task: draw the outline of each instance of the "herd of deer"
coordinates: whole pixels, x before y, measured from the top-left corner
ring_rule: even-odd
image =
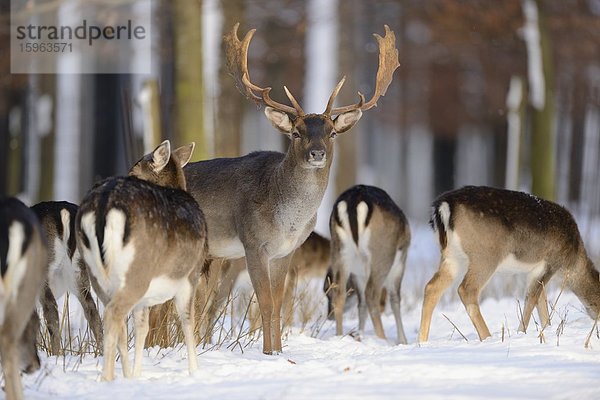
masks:
[[[326,187],[333,157],[334,137],[351,129],[385,92],[399,63],[394,34],[386,25],[384,37],[376,35],[380,51],[375,93],[368,102],[360,92],[357,104],[334,108],[334,101],[345,79],[334,88],[323,114],[306,114],[286,87],[292,107],[271,100],[269,87],[262,88],[251,82],[247,66],[247,53],[254,29],[240,42],[236,25],[226,37],[227,64],[241,92],[251,100],[265,105],[266,118],[291,141],[286,153],[260,151],[236,158],[225,158],[189,163],[194,144],[172,150],[167,140],[135,164],[127,177],[111,177],[93,186],[78,207],[67,202],[45,202],[29,208],[15,198],[0,199],[0,353],[5,379],[5,390],[9,399],[22,398],[19,372],[39,369],[35,342],[39,324],[35,303],[39,298],[50,335],[52,351],[58,352],[60,338],[56,300],[67,290],[77,295],[96,340],[103,345],[102,380],[113,380],[116,351],[120,353],[124,377],[140,375],[143,344],[149,329],[149,307],[173,299],[184,333],[190,373],[197,368],[194,328],[194,295],[202,274],[210,274],[210,260],[243,258],[257,298],[262,321],[264,354],[276,354],[282,351],[281,327],[286,275],[295,250],[302,260],[313,258],[323,274],[330,265],[325,285],[338,336],[342,334],[342,318],[349,286],[358,295],[359,333],[364,329],[368,309],[377,336],[385,338],[380,315],[381,290],[386,289],[397,325],[397,343],[407,343],[400,316],[400,288],[411,238],[408,222],[402,211],[382,189],[361,185],[349,189],[336,200],[330,219],[331,241],[311,234]],[[431,224],[439,239],[442,255],[439,269],[426,286],[418,342],[427,342],[432,312],[444,291],[460,273],[464,277],[457,291],[482,341],[490,335],[478,305],[480,293],[495,272],[506,269],[527,274],[529,284],[520,329],[525,330],[536,305],[543,324],[550,323],[544,286],[557,271],[562,273],[566,285],[580,298],[592,319],[598,318],[600,307],[600,276],[588,257],[574,219],[564,207],[524,193],[486,187],[467,187],[443,194],[434,201]],[[133,369],[129,367],[126,317],[132,312],[136,336]],[[92,287],[105,308],[102,322],[90,293]],[[300,275],[311,267],[300,268],[294,260],[293,273]]]

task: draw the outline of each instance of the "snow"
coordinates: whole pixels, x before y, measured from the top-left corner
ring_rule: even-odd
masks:
[[[482,312],[493,336],[481,343],[453,288],[443,298],[433,314],[430,341],[421,345],[415,343],[419,326],[423,287],[437,266],[439,255],[435,238],[428,226],[413,226],[413,239],[403,286],[403,319],[409,345],[394,345],[395,333],[394,317],[388,307],[382,319],[389,342],[375,337],[370,320],[360,343],[347,333],[357,330],[358,321],[356,311],[349,312],[344,321],[345,336],[335,337],[335,324],[323,318],[325,299],[321,291],[322,281],[305,282],[305,289],[318,310],[307,323],[297,322],[284,338],[284,351],[281,355],[268,356],[261,353],[262,339],[257,335],[252,338],[245,336],[237,344],[234,337],[211,347],[197,347],[199,370],[188,376],[186,349],[183,343],[175,348],[145,350],[141,378],[123,379],[120,362],[116,364],[117,379],[112,382],[99,382],[103,357],[83,356],[49,357],[41,353],[42,370],[23,378],[26,399],[116,399],[127,398],[162,399],[379,399],[400,398],[423,399],[533,399],[600,398],[600,340],[594,330],[588,349],[584,344],[594,325],[573,293],[550,289],[549,302],[555,304],[551,326],[544,331],[542,344],[536,314],[526,334],[516,332],[519,322],[519,307],[523,302],[522,294],[498,297],[494,291],[482,303]],[[226,319],[224,327],[229,328],[231,321]],[[492,281],[491,286],[502,286]]]

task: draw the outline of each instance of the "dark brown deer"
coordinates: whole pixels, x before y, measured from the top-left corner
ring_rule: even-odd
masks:
[[[368,310],[377,336],[385,338],[381,317],[381,307],[382,289],[385,288],[389,296],[397,328],[397,343],[407,344],[401,317],[401,284],[405,269],[407,255],[411,240],[410,228],[405,215],[385,191],[374,186],[356,185],[343,192],[335,202],[330,219],[332,270],[326,279],[325,286],[331,308],[332,302],[336,323],[336,335],[343,334],[343,315],[347,294],[348,279],[352,276],[352,286],[358,298],[359,318],[359,334],[363,334]],[[331,291],[327,288],[331,275],[335,284]]]
[[[293,251],[303,243],[315,226],[317,210],[325,192],[333,156],[333,142],[336,135],[346,132],[358,122],[363,112],[374,107],[391,82],[394,70],[399,66],[394,33],[386,26],[385,38],[375,35],[379,44],[379,68],[373,97],[367,103],[361,93],[359,103],[334,109],[334,101],[344,81],[344,77],[336,86],[322,114],[306,114],[289,91],[285,88],[292,107],[275,101],[269,95],[271,88],[257,86],[250,78],[247,63],[248,48],[255,30],[249,31],[241,42],[237,37],[237,23],[231,32],[225,36],[227,64],[239,90],[249,99],[266,106],[265,115],[275,128],[291,139],[287,152],[258,151],[238,158],[224,158],[192,163],[185,168],[189,191],[199,203],[206,216],[208,228],[210,257],[228,259],[246,257],[247,268],[258,300],[263,326],[263,353],[270,354],[281,352],[281,312],[285,278]]]
[[[10,400],[23,398],[19,369],[30,373],[40,367],[36,346],[36,339],[39,322],[35,308],[35,302],[47,278],[46,243],[42,229],[36,216],[26,205],[14,198],[0,198],[0,354],[4,375],[6,397]]]
[[[441,259],[439,269],[426,286],[418,341],[423,342],[428,341],[432,313],[444,291],[461,274],[465,274],[457,291],[481,341],[491,336],[479,308],[479,294],[497,271],[517,272],[527,274],[528,287],[519,331],[525,331],[536,306],[543,326],[549,324],[549,315],[544,287],[556,273],[561,273],[566,287],[571,289],[582,302],[591,318],[597,319],[600,311],[600,287],[599,274],[588,257],[576,223],[569,211],[557,204],[526,193],[486,187],[467,186],[441,195],[434,201],[431,225],[438,236],[441,249]]]
[[[86,266],[76,246],[75,221],[78,205],[64,201],[48,201],[39,203],[31,207],[36,214],[46,234],[48,245],[48,280],[41,300],[44,318],[49,333],[51,345],[51,354],[58,355],[60,351],[60,342],[61,334],[59,324],[59,315],[56,299],[68,292],[75,295],[81,305],[90,328],[98,346],[102,347],[102,324],[96,304],[91,294],[90,280]]]
[[[194,297],[206,254],[206,224],[199,206],[186,191],[186,182],[182,169],[191,157],[194,145],[184,146],[171,152],[169,142],[165,141],[150,154],[145,156],[133,166],[128,177],[110,178],[98,184],[85,196],[77,216],[76,227],[78,247],[89,268],[92,281],[98,295],[105,305],[104,324],[104,362],[102,380],[114,379],[114,366],[117,347],[121,356],[124,376],[129,377],[131,373],[128,361],[126,316],[133,311],[135,327],[135,351],[133,376],[139,376],[144,342],[149,329],[148,320],[149,307],[173,299],[180,318],[188,353],[188,364],[190,373],[197,369],[194,333]]]

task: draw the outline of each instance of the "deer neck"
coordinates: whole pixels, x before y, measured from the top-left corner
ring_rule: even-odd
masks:
[[[281,208],[293,209],[297,210],[296,214],[306,214],[311,217],[315,214],[322,200],[327,186],[333,153],[329,155],[326,166],[322,168],[304,168],[292,154],[288,151],[278,168],[275,174],[274,190]]]

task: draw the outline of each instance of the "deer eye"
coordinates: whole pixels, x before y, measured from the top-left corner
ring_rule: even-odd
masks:
[[[292,132],[292,136],[295,140],[296,139],[300,138],[300,134],[296,131]]]

